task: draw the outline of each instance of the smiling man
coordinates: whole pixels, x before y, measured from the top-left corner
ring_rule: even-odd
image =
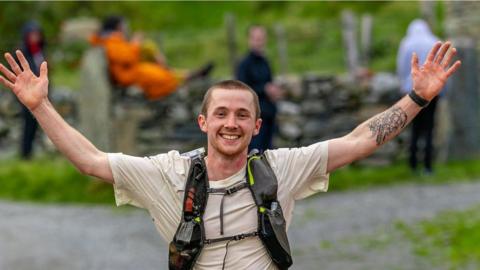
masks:
[[[20,51],[16,52],[20,66],[8,52],[5,57],[11,68],[0,65],[0,82],[12,91],[33,114],[55,145],[82,173],[94,176],[113,184],[117,205],[131,204],[148,210],[160,235],[169,243],[169,269],[288,269],[292,263],[286,231],[291,221],[295,201],[327,189],[329,173],[340,167],[367,156],[396,135],[438,94],[448,79],[460,65],[459,60],[450,66],[456,51],[448,42],[443,44],[439,42],[433,47],[424,63],[420,67],[416,55],[411,58],[413,90],[386,111],[375,116],[360,125],[350,133],[342,137],[299,148],[268,150],[261,154],[248,155],[248,146],[253,136],[257,134],[261,126],[258,98],[253,90],[239,81],[230,80],[215,84],[206,93],[198,120],[199,128],[208,135],[207,156],[198,150],[184,154],[175,151],[143,158],[100,151],[78,132],[66,123],[55,110],[48,99],[47,63],[42,63],[38,78],[32,73],[24,56]]]

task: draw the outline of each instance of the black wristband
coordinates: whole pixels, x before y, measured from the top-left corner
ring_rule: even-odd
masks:
[[[429,101],[423,98],[416,94],[414,90],[412,90],[408,95],[416,104],[422,108],[424,108],[429,105]]]

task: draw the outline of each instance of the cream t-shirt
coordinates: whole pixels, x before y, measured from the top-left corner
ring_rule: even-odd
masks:
[[[152,217],[158,231],[164,240],[168,243],[173,239],[181,217],[185,183],[189,171],[190,161],[188,157],[180,155],[178,151],[171,151],[165,154],[142,158],[115,153],[108,155],[115,182],[114,187],[115,197],[117,205],[130,204],[147,209]],[[328,142],[320,142],[306,147],[288,149],[286,148],[265,151],[266,156],[278,180],[278,199],[283,210],[287,225],[287,230],[291,222],[295,201],[306,197],[320,191],[327,191],[329,176],[326,172],[328,156]],[[207,205],[203,218],[205,227],[206,239],[212,239],[257,231],[257,208],[248,187],[230,195],[226,195],[224,201],[224,234],[220,235],[220,203],[223,195],[209,194]],[[205,246],[200,255],[195,265],[194,270],[215,269],[221,269],[225,257],[225,269],[241,269],[264,270],[277,269],[258,237],[250,237],[239,241],[231,241],[228,246],[228,253],[226,257],[226,242],[219,242]],[[211,188],[228,188],[245,181],[246,171],[245,167],[238,172],[224,180],[208,182]]]

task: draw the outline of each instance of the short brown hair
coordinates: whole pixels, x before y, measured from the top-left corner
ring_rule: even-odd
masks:
[[[258,119],[260,118],[260,112],[261,114],[258,96],[254,90],[243,82],[236,80],[225,80],[214,84],[207,91],[204,96],[201,108],[201,113],[205,116],[207,115],[207,111],[210,101],[213,90],[217,89],[234,90],[242,90],[250,92],[252,94],[255,108],[255,118]]]

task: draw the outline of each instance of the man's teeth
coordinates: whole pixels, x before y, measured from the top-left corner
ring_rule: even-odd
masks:
[[[240,137],[237,135],[222,135],[222,137],[226,139],[233,140],[237,139]]]

